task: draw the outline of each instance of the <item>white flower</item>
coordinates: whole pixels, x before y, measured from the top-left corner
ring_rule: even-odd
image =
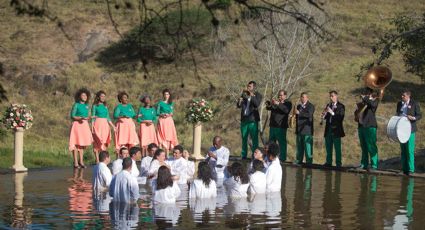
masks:
[[[15,115],[12,113],[9,114],[11,118],[12,117]]]

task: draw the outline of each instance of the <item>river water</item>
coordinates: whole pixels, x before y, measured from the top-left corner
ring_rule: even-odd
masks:
[[[183,195],[175,205],[152,205],[149,187],[140,186],[142,199],[135,205],[109,204],[109,200],[93,199],[91,185],[92,168],[76,170],[68,168],[38,171],[27,173],[0,175],[0,229],[26,228],[37,229],[96,229],[115,228],[120,229],[143,228],[170,228],[185,229],[206,228],[224,229],[237,228],[318,229],[425,229],[425,180],[420,178],[397,177],[348,173],[283,166],[282,193],[265,196],[257,196],[246,199],[233,200],[226,197],[223,188],[218,190],[219,196],[214,200],[189,200]]]

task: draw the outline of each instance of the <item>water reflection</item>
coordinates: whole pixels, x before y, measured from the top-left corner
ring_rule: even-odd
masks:
[[[294,206],[295,216],[294,220],[297,227],[306,228],[311,227],[311,211],[312,179],[312,173],[313,175],[312,169],[305,169],[305,175],[303,175],[303,168],[297,168],[296,174],[295,191]]]
[[[328,230],[329,229],[337,229],[341,228],[341,218],[342,206],[340,202],[341,184],[341,172],[333,173],[329,171],[325,173],[325,187],[323,195],[323,199],[322,203],[323,209],[323,217],[322,224],[326,226]],[[332,180],[334,175],[334,181]]]
[[[394,218],[394,223],[392,227],[394,229],[408,229],[409,223],[413,222],[413,200],[414,182],[414,178],[403,178],[401,186],[400,199],[399,198],[400,204],[400,209],[397,210],[397,214]]]
[[[27,226],[31,224],[32,209],[27,207],[24,207],[24,183],[23,185],[24,180],[27,175],[26,171],[25,173],[16,173],[14,176],[14,184],[15,192],[14,201],[13,212],[11,218],[12,222],[11,225],[13,228],[24,229],[22,228],[27,228]]]
[[[68,180],[72,182],[68,189],[69,197],[69,209],[72,216],[72,220],[73,228],[80,229],[84,228],[91,218],[92,206],[92,186],[91,182],[84,180],[84,169],[74,169],[73,174],[73,178]]]
[[[139,208],[137,204],[135,203],[112,202],[111,202],[110,205],[110,213],[113,227],[116,229],[130,229],[134,228],[138,226],[139,218]]]

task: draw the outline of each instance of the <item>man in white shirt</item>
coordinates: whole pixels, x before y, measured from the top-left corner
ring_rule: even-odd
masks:
[[[138,169],[136,162],[137,156],[140,155],[141,155],[141,149],[138,147],[134,147],[130,148],[130,157],[132,160],[132,166],[131,175],[137,178],[139,176],[140,172]]]
[[[267,156],[269,161],[271,162],[266,172],[266,189],[267,193],[278,192],[282,191],[281,190],[282,176],[282,168],[280,164],[280,162],[277,156],[279,152],[279,146],[275,143],[270,143],[268,147]]]
[[[176,145],[173,149],[173,157],[168,159],[167,162],[171,169],[171,174],[174,175],[179,176],[178,184],[187,184],[188,170],[189,168],[188,163],[186,159],[182,157],[182,154],[184,150],[182,146],[180,145]]]
[[[219,136],[215,136],[213,139],[213,146],[210,148],[208,153],[206,157],[206,160],[209,164],[211,168],[213,173],[213,177],[217,179],[223,179],[224,177],[224,170],[228,164],[229,158],[230,153],[228,148],[222,146],[222,138]]]
[[[128,203],[137,201],[139,197],[139,187],[137,181],[135,177],[131,175],[132,165],[132,159],[128,157],[123,159],[123,170],[119,173],[113,177],[110,185],[109,194],[113,199],[114,202],[124,202]]]
[[[119,151],[119,158],[115,160],[112,164],[112,175],[115,175],[119,173],[122,169],[122,165],[123,159],[129,157],[129,152],[127,148],[126,147],[122,147]]]
[[[155,143],[152,143],[148,145],[147,150],[147,156],[146,156],[142,159],[141,164],[140,176],[145,177],[149,176],[148,175],[149,168],[151,164],[153,157],[154,154],[158,147]]]
[[[110,160],[109,153],[106,151],[101,151],[99,154],[99,163],[94,167],[92,183],[93,185],[93,191],[96,193],[103,192],[107,191],[112,179],[112,175],[107,165],[109,164]]]

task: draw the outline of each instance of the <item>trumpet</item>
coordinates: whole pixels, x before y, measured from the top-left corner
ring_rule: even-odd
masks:
[[[299,99],[296,104],[295,103],[293,107],[289,118],[288,121],[289,124],[287,125],[291,128],[295,128],[296,126],[296,110],[298,105],[302,103],[301,102]]]

